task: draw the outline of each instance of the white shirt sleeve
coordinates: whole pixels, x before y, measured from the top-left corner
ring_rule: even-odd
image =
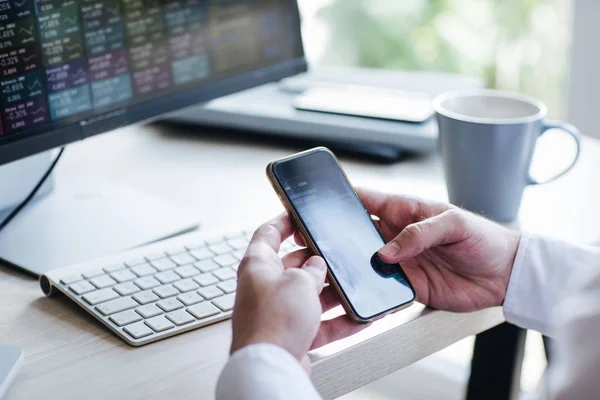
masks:
[[[504,305],[504,311],[507,321],[523,327],[537,330],[556,339],[552,348],[553,361],[546,377],[550,398],[557,400],[586,399],[598,398],[600,391],[600,340],[597,335],[600,330],[600,251],[594,247],[572,245],[557,241],[533,237],[524,236],[521,241],[509,283]]]
[[[309,377],[300,364],[290,353],[278,346],[270,344],[256,344],[242,348],[233,354],[221,374],[216,389],[216,400],[281,400],[285,399],[316,400],[321,399]]]
[[[521,239],[511,274],[503,307],[504,314],[507,321],[521,327],[536,330],[551,338],[556,335],[558,320],[558,309],[561,303],[577,290],[577,281],[593,275],[599,271],[596,266],[600,253],[596,247],[575,245],[556,240],[527,235],[523,235]]]
[[[558,322],[556,341],[557,345],[552,347],[553,360],[547,377],[548,385],[552,398],[559,400],[582,399],[597,399],[600,395],[600,340],[599,336],[600,328],[600,263],[595,263],[594,276],[584,276],[577,286],[577,291],[562,302],[558,310],[557,318]]]

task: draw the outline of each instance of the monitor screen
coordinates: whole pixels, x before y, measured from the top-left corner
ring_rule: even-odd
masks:
[[[0,0],[0,164],[50,148],[125,125],[156,117],[167,112],[306,70],[301,41],[298,10],[295,0]]]

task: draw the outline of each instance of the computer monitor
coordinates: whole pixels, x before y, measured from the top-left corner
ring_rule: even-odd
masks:
[[[23,184],[24,174],[32,169],[14,165],[30,162],[29,156],[120,127],[151,120],[182,108],[300,73],[307,70],[301,39],[299,10],[295,0],[0,0],[0,176],[4,191]],[[104,193],[100,196],[59,197],[60,189],[27,207],[8,225],[0,231],[0,259],[38,275],[46,270],[160,239],[189,228],[192,221],[175,206],[169,208],[156,198],[136,197],[128,191]],[[104,206],[77,205],[88,198],[103,198]],[[86,221],[85,228],[73,225]],[[95,219],[86,217],[93,211]]]
[[[153,119],[175,110],[298,73],[306,70],[300,31],[300,20],[296,0],[0,0],[0,105],[0,165],[49,149],[123,126]]]

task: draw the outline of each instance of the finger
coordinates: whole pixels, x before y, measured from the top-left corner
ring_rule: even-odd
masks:
[[[328,320],[322,321],[318,332],[312,344],[311,349],[319,348],[325,345],[352,335],[357,333],[363,330],[371,324],[358,324],[350,319],[345,313],[344,315]]]
[[[294,240],[297,245],[303,247],[307,247],[307,246],[301,234],[297,231],[294,234]]]
[[[300,249],[287,254],[282,258],[282,262],[285,269],[292,268],[300,268],[308,259],[308,258],[312,256],[312,252],[308,249]]]
[[[323,288],[325,283],[326,271],[327,269],[325,261],[319,256],[311,256],[301,268],[306,272],[307,272],[314,282],[315,286],[317,290],[317,294],[320,294]]]
[[[282,213],[282,214],[262,225],[255,231],[248,247],[250,248],[254,245],[259,244],[265,244],[277,253],[282,242],[292,235],[294,231],[291,221],[287,213]]]
[[[340,305],[341,304],[334,290],[331,286],[326,287],[321,291],[320,299],[322,307],[322,311],[325,312],[330,310]]]
[[[357,191],[369,214],[385,219],[393,218],[395,224],[401,223],[406,220],[406,225],[412,221],[415,216],[419,214],[419,209],[420,199],[404,196],[390,194],[367,189],[359,188]]]
[[[409,224],[423,218],[421,215],[424,207],[419,207],[422,203],[420,199],[405,196],[393,195],[361,188],[356,190],[370,215],[377,217],[388,223],[393,225],[399,229],[403,228]]]
[[[466,239],[469,234],[469,214],[461,210],[453,209],[436,216],[408,226],[404,229],[391,241],[379,250],[379,255],[384,262],[391,263],[400,263],[415,257],[426,250],[437,246],[455,243]]]
[[[444,203],[425,200],[417,197],[391,194],[384,193],[361,188],[357,190],[368,212],[372,215],[379,217],[385,222],[390,223],[401,229],[412,223],[440,214],[449,209],[455,208],[454,206]]]
[[[365,206],[367,210],[371,215],[375,215],[379,216],[384,210],[389,202],[389,195],[384,193],[364,188],[355,188],[358,194]]]
[[[291,236],[294,230],[291,222],[287,214],[284,213],[260,226],[254,233],[239,267],[238,276],[241,277],[245,274],[253,271],[258,276],[270,273],[280,273],[284,271],[283,266],[278,254],[281,244],[284,240]]]

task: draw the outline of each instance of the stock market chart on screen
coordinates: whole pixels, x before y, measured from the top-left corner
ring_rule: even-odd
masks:
[[[0,137],[27,133],[32,130],[89,117],[232,76],[296,57],[300,43],[297,12],[292,2],[279,0],[0,0],[0,105]]]

